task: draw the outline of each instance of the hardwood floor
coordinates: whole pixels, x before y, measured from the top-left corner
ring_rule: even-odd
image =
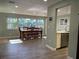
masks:
[[[66,59],[68,52],[67,53],[67,48],[60,49],[56,51],[52,51],[49,49],[45,47],[45,41],[43,40],[38,39],[36,40],[37,39],[33,40],[27,40],[20,44],[10,44],[8,40],[6,39],[2,39],[4,40],[0,39],[0,59]]]

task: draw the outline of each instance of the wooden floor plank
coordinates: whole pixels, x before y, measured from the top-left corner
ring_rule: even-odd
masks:
[[[67,48],[60,49],[56,51],[52,51],[49,49],[45,47],[45,41],[43,40],[38,39],[36,40],[37,39],[33,40],[27,40],[20,44],[11,44],[10,45],[9,40],[5,39],[1,40],[3,39],[0,39],[0,59],[66,59],[67,55],[68,55]]]

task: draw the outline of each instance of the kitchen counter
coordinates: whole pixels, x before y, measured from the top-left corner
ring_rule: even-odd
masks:
[[[55,33],[69,33],[69,31],[58,31]]]

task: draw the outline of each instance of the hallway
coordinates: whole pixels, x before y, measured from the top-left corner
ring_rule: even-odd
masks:
[[[41,40],[39,39],[35,40],[37,39],[33,40],[27,40],[22,42],[24,43],[16,44],[11,44],[10,45],[9,40],[5,39],[1,40],[3,39],[0,39],[0,59],[66,59],[68,52],[67,53],[67,48],[56,50],[58,51],[51,51],[50,49],[46,48],[44,42],[45,44],[45,40]]]

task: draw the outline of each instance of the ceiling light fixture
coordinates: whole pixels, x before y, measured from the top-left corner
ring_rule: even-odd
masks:
[[[47,2],[47,0],[44,0],[44,2]]]
[[[17,8],[18,8],[18,6],[14,6]]]
[[[60,12],[62,10],[58,9],[57,11]]]

